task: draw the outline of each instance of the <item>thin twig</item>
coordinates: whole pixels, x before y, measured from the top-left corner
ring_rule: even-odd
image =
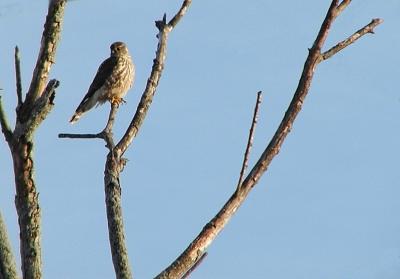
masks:
[[[181,6],[180,10],[175,15],[168,23],[168,25],[171,29],[174,28],[179,21],[185,14],[192,1],[193,0],[184,0],[184,1]]]
[[[0,123],[2,132],[4,135],[7,142],[10,143],[10,142],[12,138],[12,131],[8,123],[8,121],[4,110],[3,108],[2,97],[0,94]]]
[[[100,132],[101,133],[93,134],[78,134],[66,133],[62,133],[58,134],[58,138],[62,138],[79,139],[93,139],[97,138],[100,139],[104,139],[102,133]]]
[[[244,174],[248,166],[248,162],[250,153],[253,143],[255,128],[257,123],[259,106],[262,100],[262,93],[260,90],[257,94],[257,97],[253,115],[251,127],[249,133],[247,144],[241,169],[239,179],[238,178],[237,190],[239,190],[243,180]]]
[[[102,139],[106,142],[106,146],[111,152],[114,148],[113,131],[112,131],[115,118],[118,109],[118,105],[114,104],[111,104],[111,106],[108,119],[106,126],[101,132],[94,134],[80,134],[62,133],[58,134],[58,138],[82,139],[96,139],[94,138]]]
[[[17,107],[18,108],[22,105],[23,101],[22,94],[22,88],[20,64],[20,57],[19,50],[18,46],[15,46],[15,56],[14,54],[15,61],[15,65],[16,83],[17,101],[18,102]]]
[[[333,47],[321,54],[323,60],[324,60],[328,59],[341,50],[346,47],[353,43],[364,35],[368,33],[374,33],[374,29],[377,25],[382,24],[383,20],[378,18],[377,19],[373,19],[369,24],[358,30],[355,33],[344,40],[340,42]]]

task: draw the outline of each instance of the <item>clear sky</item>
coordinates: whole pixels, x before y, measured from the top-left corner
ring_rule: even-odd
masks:
[[[400,0],[363,0],[353,2],[334,24],[325,48],[333,45],[378,16],[386,21],[376,29],[376,35],[368,35],[319,66],[302,110],[280,152],[247,200],[209,249],[209,255],[190,278],[369,279],[394,279],[400,277],[400,173],[399,169],[400,117],[400,34]],[[234,190],[238,177],[257,91],[261,89],[264,93],[250,164],[254,163],[268,143],[290,102],[307,54],[330,4],[331,0],[287,1],[194,1],[187,14],[170,35],[165,69],[152,106],[140,133],[126,154],[129,162],[121,176],[126,235],[131,264],[136,278],[152,278],[173,261],[221,207]],[[99,65],[109,54],[109,45],[115,41],[126,41],[136,65],[136,82],[118,113],[115,135],[119,139],[132,117],[149,75],[157,43],[154,23],[165,11],[169,17],[179,8],[181,1],[81,0],[68,2],[61,41],[51,76],[60,80],[54,109],[37,132],[35,157],[36,175],[42,211],[42,233],[44,278],[114,278],[105,215],[103,176],[106,151],[101,140],[69,140],[56,138],[59,132],[78,133],[98,132],[104,127],[109,109],[108,104],[93,110],[72,127],[68,121],[90,84]],[[26,92],[37,55],[48,1],[1,0],[0,5],[0,88],[9,118],[13,123],[16,100],[13,57],[14,45],[21,49],[23,87]],[[10,153],[2,136],[0,146],[0,205],[19,264],[18,229],[14,201],[15,190]]]

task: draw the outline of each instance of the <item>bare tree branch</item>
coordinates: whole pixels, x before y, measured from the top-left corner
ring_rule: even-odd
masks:
[[[305,63],[301,77],[293,98],[278,128],[270,142],[253,168],[241,185],[233,194],[214,218],[204,227],[200,233],[185,250],[175,261],[156,277],[157,279],[166,278],[164,279],[181,278],[205,252],[207,248],[228,222],[245,199],[250,191],[257,183],[270,164],[272,160],[278,153],[286,137],[290,131],[297,116],[301,109],[305,98],[309,90],[316,66],[322,61],[321,56],[321,49],[327,37],[332,23],[339,14],[350,1],[344,0],[338,9],[338,0],[333,0],[329,8],[316,39],[310,51]]]
[[[187,272],[181,279],[184,279],[189,278],[190,274],[196,269],[198,268],[200,264],[201,264],[208,254],[206,251],[205,253],[203,253],[201,257],[198,260]]]
[[[119,177],[119,173],[122,171],[126,161],[116,159],[113,152],[110,152],[107,158],[104,177],[106,210],[107,215],[109,238],[112,258],[117,279],[128,279],[133,278],[129,260],[127,248],[125,243],[125,239],[121,200],[121,189]]]
[[[100,132],[96,134],[77,134],[65,133],[61,133],[57,136],[60,138],[81,139],[95,139],[93,138],[103,139],[106,143],[106,147],[111,151],[113,151],[114,147],[115,147],[113,139],[113,133],[112,131],[118,106],[118,105],[113,103],[112,102],[108,120],[105,128]]]
[[[59,86],[60,82],[57,80],[53,79],[49,81],[43,94],[36,101],[31,109],[30,117],[26,121],[23,125],[17,125],[14,133],[17,138],[21,135],[24,135],[30,138],[36,129],[47,116],[49,112],[50,112],[54,105],[53,101],[55,97],[55,89]]]
[[[237,189],[239,189],[241,185],[243,180],[244,174],[248,166],[248,162],[251,149],[253,142],[254,137],[255,127],[257,123],[258,114],[259,106],[261,102],[262,97],[262,93],[260,90],[257,94],[257,98],[256,103],[254,110],[251,127],[249,133],[248,141],[247,144],[241,169],[239,178],[238,180]]]
[[[133,139],[137,134],[142,124],[151,104],[163,70],[166,56],[166,48],[168,35],[173,29],[186,12],[192,0],[185,0],[177,14],[172,19],[167,25],[166,22],[165,14],[163,20],[156,21],[156,25],[159,30],[158,38],[159,40],[155,58],[153,62],[152,70],[147,82],[146,87],[136,111],[136,112],[127,130],[122,138],[116,146],[116,153],[123,155],[131,143]]]
[[[184,2],[182,4],[180,9],[174,17],[168,22],[168,26],[172,29],[175,27],[182,17],[186,14],[187,10],[190,5],[192,1],[193,0],[184,0]],[[170,31],[172,30],[168,30]]]
[[[18,108],[23,104],[22,91],[21,73],[20,66],[20,60],[19,49],[17,45],[15,48],[15,56],[14,54],[15,61],[15,65],[16,83],[17,101],[17,108]]]
[[[337,7],[336,10],[338,15],[339,14],[351,3],[351,0],[343,0]]]
[[[11,244],[8,238],[8,236],[5,224],[3,220],[2,214],[0,212],[0,278],[3,279],[18,279],[15,260],[14,256],[12,252]]]
[[[63,20],[65,6],[67,1],[65,0],[50,0],[49,3],[48,13],[44,27],[39,54],[33,74],[29,89],[27,94],[19,116],[19,117],[23,123],[30,115],[30,111],[33,104],[43,93],[47,82],[51,66],[55,63],[55,57],[59,39],[60,38],[61,28]]]
[[[163,70],[166,54],[167,37],[175,25],[166,25],[166,16],[164,15],[163,19],[156,22],[156,26],[159,30],[158,37],[159,41],[151,73],[135,114],[127,130],[124,135],[107,158],[104,177],[107,214],[110,244],[115,271],[118,278],[132,278],[130,269],[127,251],[125,243],[121,201],[121,190],[120,186],[119,175],[125,166],[126,160],[121,157],[125,152],[137,134],[142,124],[151,104]],[[184,1],[184,2],[173,23],[176,24],[186,11],[191,1]]]
[[[4,135],[6,140],[10,145],[10,143],[12,139],[12,131],[8,123],[8,122],[3,106],[2,101],[2,97],[0,94],[0,123],[2,132]]]
[[[167,25],[165,13],[163,19],[155,22],[159,32],[157,36],[158,40],[158,44],[155,57],[150,75],[147,81],[146,87],[137,108],[134,116],[124,135],[115,147],[111,148],[107,158],[104,175],[105,196],[110,246],[115,272],[118,279],[125,279],[132,278],[132,274],[129,262],[127,250],[125,243],[124,229],[121,202],[121,188],[119,178],[120,173],[123,169],[127,161],[122,156],[130,145],[137,134],[146,116],[156,91],[164,66],[166,55],[167,39],[169,34],[186,12],[192,0],[185,0],[177,14],[171,20]],[[59,138],[100,138],[105,139],[109,134],[112,141],[112,124],[109,122],[115,118],[110,111],[109,121],[104,131],[98,134],[59,134]],[[108,143],[108,147],[115,145]]]
[[[353,43],[357,40],[363,36],[368,33],[374,33],[374,29],[375,27],[383,22],[383,20],[378,18],[379,19],[374,19],[367,25],[357,31],[352,35],[346,39],[340,42],[333,47],[323,53],[322,54],[322,59],[324,60],[328,59],[341,50],[346,47]]]
[[[61,138],[80,139],[96,139],[94,138],[103,139],[104,141],[104,137],[102,133],[103,131],[102,132],[95,134],[80,134],[66,133],[62,133],[58,134],[58,137]]]
[[[55,94],[55,89],[59,83],[57,80],[52,80],[46,85],[51,66],[54,62],[55,53],[60,35],[62,21],[66,0],[50,0],[48,12],[43,32],[39,54],[29,90],[23,102],[22,93],[19,84],[21,80],[20,75],[18,52],[17,48],[15,54],[16,62],[17,96],[18,100],[17,109],[17,118],[14,132],[11,133],[6,123],[4,112],[0,113],[3,131],[9,144],[10,150],[12,154],[16,189],[15,203],[18,216],[18,220],[20,231],[20,249],[22,268],[22,274],[24,279],[35,279],[42,278],[41,237],[41,213],[38,198],[38,194],[34,177],[34,166],[33,153],[34,145],[33,136],[36,129],[47,115],[53,107],[53,101]]]

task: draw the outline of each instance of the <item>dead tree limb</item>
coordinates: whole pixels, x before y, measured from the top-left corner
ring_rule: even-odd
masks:
[[[187,271],[199,260],[206,251],[207,248],[221,231],[234,214],[241,204],[243,203],[251,189],[255,186],[270,164],[272,160],[279,152],[284,140],[290,131],[296,118],[302,107],[305,98],[309,90],[314,73],[317,66],[324,58],[321,51],[329,32],[331,26],[334,20],[344,9],[350,2],[350,0],[344,0],[339,3],[339,0],[333,0],[329,8],[316,39],[308,54],[298,85],[293,98],[279,126],[270,142],[261,156],[241,185],[233,194],[213,219],[204,227],[200,233],[185,250],[175,261],[156,277],[158,279],[164,278],[173,279],[182,278]],[[357,31],[353,36],[348,38],[344,44],[340,47],[334,48],[335,51],[329,52],[330,56],[326,55],[326,59],[329,58],[338,51],[352,43],[358,38],[368,33],[372,33],[374,27],[383,21],[377,18],[370,24]]]
[[[17,102],[17,110],[23,104],[22,91],[21,71],[20,68],[20,58],[19,49],[17,45],[15,48],[14,60],[15,58],[15,65],[16,83]]]
[[[22,123],[26,118],[30,117],[30,110],[34,103],[41,95],[43,93],[46,86],[51,67],[55,62],[55,57],[59,39],[60,37],[64,14],[65,7],[67,0],[49,0],[49,6],[41,42],[40,49],[35,67],[33,73],[29,89],[26,96],[25,101],[19,113],[19,118]]]
[[[17,47],[15,53],[17,105],[17,118],[14,130],[10,128],[7,122],[5,113],[0,102],[0,119],[2,130],[11,152],[13,161],[16,190],[15,202],[20,230],[20,249],[23,279],[38,279],[42,277],[41,240],[41,215],[36,184],[34,177],[34,168],[33,151],[34,147],[33,134],[54,106],[55,89],[59,86],[59,82],[54,79],[48,82],[48,78],[51,66],[55,61],[55,56],[60,35],[66,0],[50,0],[38,58],[33,74],[29,89],[23,102],[20,69],[20,62]]]
[[[19,278],[17,272],[15,260],[12,250],[10,241],[9,241],[7,232],[5,224],[3,220],[2,214],[0,212],[0,278],[3,279],[17,279]]]
[[[107,157],[104,174],[105,198],[111,252],[115,272],[118,279],[127,279],[132,278],[132,272],[129,263],[128,254],[125,242],[125,238],[121,202],[121,187],[119,177],[125,165],[127,160],[122,157],[125,152],[136,136],[146,116],[151,104],[163,71],[165,62],[168,36],[176,25],[185,14],[192,0],[184,0],[179,10],[169,22],[167,22],[165,13],[162,19],[155,22],[158,32],[158,43],[155,57],[150,75],[147,81],[146,87],[137,108],[132,120],[123,136],[115,146],[109,143],[112,138],[112,125],[109,120],[113,119],[111,112],[106,128],[101,132],[97,134],[59,134],[59,138],[101,138],[105,140],[110,151]]]
[[[246,149],[244,155],[244,157],[238,181],[237,188],[238,189],[240,188],[243,181],[244,175],[246,171],[248,166],[248,162],[250,154],[251,149],[253,144],[255,128],[258,120],[258,116],[259,106],[261,103],[262,96],[262,92],[260,90],[257,94],[256,104],[254,110],[251,127],[249,133]]]

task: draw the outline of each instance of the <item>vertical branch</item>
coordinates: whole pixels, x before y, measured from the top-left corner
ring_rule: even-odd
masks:
[[[159,33],[157,36],[159,40],[156,52],[156,57],[153,61],[152,71],[148,79],[144,93],[143,93],[135,114],[129,126],[124,135],[118,143],[116,147],[117,152],[122,155],[127,149],[137,134],[142,124],[151,104],[163,70],[166,56],[166,50],[168,35],[185,14],[191,4],[191,0],[184,0],[178,13],[166,24],[166,15],[164,15],[163,19],[155,22],[157,29],[158,27]]]
[[[104,131],[111,132],[115,119],[118,107],[118,104],[114,103],[111,103],[111,107],[107,123],[105,129],[104,127]]]
[[[39,194],[36,189],[35,181],[33,177],[34,169],[33,156],[32,151],[33,143],[22,136],[20,139],[11,146],[11,151],[14,164],[14,168],[16,191],[15,203],[17,211],[20,230],[20,248],[23,278],[28,279],[32,279],[41,278],[42,274],[41,243],[41,227],[40,222],[41,216],[41,212],[38,199]]]
[[[44,26],[44,30],[42,36],[40,49],[30,85],[22,110],[18,116],[22,123],[30,116],[30,111],[37,98],[40,97],[44,90],[46,85],[51,67],[55,62],[56,51],[60,37],[65,7],[67,0],[49,0],[49,5],[48,12]]]
[[[107,148],[111,151],[113,150],[115,146],[113,138],[113,134],[112,130],[116,115],[118,109],[118,105],[114,103],[111,103],[111,107],[108,119],[106,126],[102,132],[100,134],[103,136],[106,143]]]
[[[18,279],[17,271],[16,268],[15,259],[13,255],[11,245],[8,236],[5,224],[3,220],[2,214],[0,212],[0,278],[3,279]]]
[[[134,138],[137,134],[146,116],[156,91],[164,66],[166,55],[166,48],[168,35],[173,29],[186,12],[192,0],[185,0],[178,12],[168,24],[166,21],[166,15],[160,20],[155,23],[159,31],[157,36],[159,40],[156,53],[156,57],[153,61],[151,73],[134,116],[124,135],[114,148],[108,155],[104,173],[105,193],[110,246],[115,271],[118,279],[125,279],[132,278],[132,273],[129,264],[127,249],[125,244],[124,231],[121,202],[121,188],[119,178],[120,173],[124,168],[126,161],[122,156],[130,145]]]
[[[129,262],[128,252],[125,243],[124,228],[122,211],[121,200],[121,188],[119,178],[119,174],[121,170],[120,161],[115,157],[112,151],[108,154],[105,170],[104,180],[105,190],[105,199],[107,215],[109,238],[110,245],[113,263],[117,279],[132,279],[132,273]]]
[[[21,71],[20,68],[20,60],[19,49],[17,45],[15,48],[15,56],[14,54],[15,61],[15,65],[16,83],[17,101],[17,108],[18,108],[23,104],[22,93]]]
[[[18,73],[19,62],[18,55],[18,51],[16,48],[16,60],[17,94],[18,100],[16,125],[9,141],[10,150],[12,155],[16,189],[15,203],[18,216],[18,220],[20,231],[20,249],[22,269],[22,274],[24,279],[37,279],[42,278],[41,235],[41,212],[39,204],[39,197],[34,176],[34,166],[33,153],[34,145],[33,136],[36,129],[53,107],[53,101],[55,94],[55,89],[58,85],[58,81],[52,80],[47,84],[50,69],[55,60],[55,55],[60,35],[62,22],[66,0],[50,0],[39,53],[39,54],[29,89],[24,102],[18,84],[20,77]],[[21,102],[23,106],[19,106]]]

